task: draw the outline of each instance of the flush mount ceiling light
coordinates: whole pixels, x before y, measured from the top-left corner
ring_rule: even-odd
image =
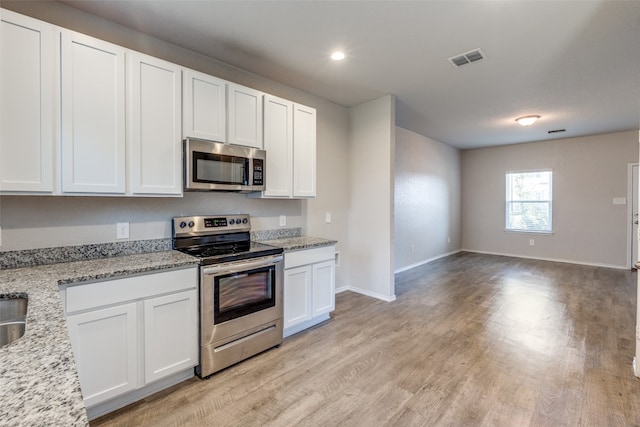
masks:
[[[535,123],[541,116],[537,115],[531,115],[527,116],[523,116],[516,119],[514,120],[518,123],[523,126],[529,126]]]
[[[345,59],[345,53],[341,51],[335,51],[330,56],[332,60],[336,61],[340,61],[344,59]]]

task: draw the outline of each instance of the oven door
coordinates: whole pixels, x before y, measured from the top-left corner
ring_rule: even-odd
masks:
[[[214,276],[213,281],[214,306],[213,315],[213,323],[217,324],[241,317],[275,306],[276,302],[276,273],[274,264],[237,272],[231,272]]]
[[[276,255],[222,264],[203,268],[201,288],[201,345],[207,345],[240,334],[259,326],[282,318],[282,299],[283,255]]]

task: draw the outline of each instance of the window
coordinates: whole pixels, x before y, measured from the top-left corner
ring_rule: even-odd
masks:
[[[537,232],[550,233],[552,229],[552,171],[519,172],[510,172],[506,174],[506,231]]]

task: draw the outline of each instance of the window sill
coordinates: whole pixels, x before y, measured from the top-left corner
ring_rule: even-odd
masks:
[[[524,234],[543,235],[547,235],[551,236],[555,233],[552,231],[540,231],[520,230],[513,230],[505,229],[504,232],[512,234]]]

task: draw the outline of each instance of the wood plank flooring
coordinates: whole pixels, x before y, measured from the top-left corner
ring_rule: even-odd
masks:
[[[636,291],[636,272],[468,253],[460,253],[395,276],[397,300],[390,304],[350,292],[337,294],[336,309],[330,321],[285,340],[281,347],[264,353],[221,372],[204,381],[195,378],[93,422],[92,426],[527,426],[640,426],[640,381],[633,374]]]

